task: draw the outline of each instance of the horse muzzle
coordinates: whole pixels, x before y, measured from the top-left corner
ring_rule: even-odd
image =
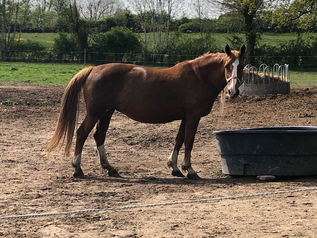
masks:
[[[234,100],[238,97],[240,92],[239,91],[238,89],[233,95],[231,95],[231,91],[229,90],[228,89],[228,93],[230,97],[230,100]]]

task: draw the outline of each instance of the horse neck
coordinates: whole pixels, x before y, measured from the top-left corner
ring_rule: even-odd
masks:
[[[216,61],[201,67],[201,77],[205,82],[206,86],[212,91],[214,91],[217,95],[226,87],[227,83],[225,78],[225,74],[224,65],[223,61]]]

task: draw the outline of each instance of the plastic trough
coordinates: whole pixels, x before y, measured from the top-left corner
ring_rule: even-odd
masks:
[[[221,131],[215,131],[218,151],[221,157],[223,174],[234,175],[252,176],[263,175],[286,176],[304,176],[317,175],[317,127],[302,126],[300,127],[269,127]]]

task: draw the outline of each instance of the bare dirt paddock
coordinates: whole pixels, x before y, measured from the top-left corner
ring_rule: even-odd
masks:
[[[235,101],[226,103],[224,115],[219,114],[219,102],[216,101],[211,114],[201,120],[195,140],[192,162],[193,166],[203,179],[198,181],[172,177],[166,163],[171,151],[180,122],[158,125],[139,124],[118,113],[113,116],[106,140],[106,146],[110,161],[119,172],[123,178],[109,178],[101,168],[92,136],[89,137],[84,148],[82,167],[87,177],[83,179],[76,179],[72,177],[73,170],[69,158],[63,158],[61,153],[47,155],[42,151],[53,132],[57,119],[63,87],[27,86],[10,86],[2,85],[0,89],[0,127],[0,237],[244,237],[317,237],[317,177],[284,178],[274,182],[261,182],[252,177],[231,178],[221,175],[220,157],[216,149],[216,139],[212,132],[218,130],[270,126],[302,126],[317,125],[317,88],[291,90],[291,95],[242,97]],[[45,216],[30,216],[15,218],[6,217],[13,215],[41,214],[58,212]],[[270,192],[266,195],[244,197],[264,192]],[[234,199],[220,199],[229,196],[241,196]],[[72,212],[86,209],[101,209],[92,211]],[[295,189],[305,189],[301,191],[290,192]],[[85,111],[81,108],[80,119]],[[158,206],[146,206],[154,203]]]

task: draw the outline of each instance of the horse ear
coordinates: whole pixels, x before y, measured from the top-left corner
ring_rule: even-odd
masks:
[[[228,44],[226,44],[225,49],[226,54],[229,56],[230,56],[231,52],[231,50]]]
[[[244,44],[240,47],[240,51],[239,54],[241,58],[245,53],[246,48]]]

